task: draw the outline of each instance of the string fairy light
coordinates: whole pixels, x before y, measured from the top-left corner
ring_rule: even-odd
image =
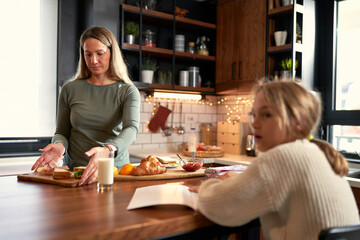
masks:
[[[200,100],[180,99],[172,99],[156,98],[151,95],[145,95],[145,102],[149,104],[153,104],[152,116],[154,116],[156,112],[158,103],[165,102],[165,103],[176,102],[186,102],[195,104],[213,106],[215,107],[219,105],[224,105],[225,109],[226,121],[231,123],[232,122],[239,122],[243,118],[249,116],[243,112],[248,107],[252,107],[254,99],[250,96],[232,96],[214,97],[210,97],[210,99],[206,98]],[[147,124],[148,126],[149,122],[148,120]]]

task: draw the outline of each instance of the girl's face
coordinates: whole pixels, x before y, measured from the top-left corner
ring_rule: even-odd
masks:
[[[281,130],[276,119],[273,115],[271,111],[270,107],[264,97],[263,93],[259,92],[255,97],[255,99],[252,110],[252,121],[251,125],[255,139],[256,149],[262,152],[264,152],[278,145],[289,142],[295,140],[295,138],[290,136],[286,133],[285,128]]]
[[[93,75],[97,75],[98,76],[104,74],[106,74],[109,69],[110,63],[110,58],[111,54],[109,48],[101,42],[99,40],[92,38],[88,38],[90,39],[85,40],[83,48],[84,50],[84,57],[87,66],[92,73]]]

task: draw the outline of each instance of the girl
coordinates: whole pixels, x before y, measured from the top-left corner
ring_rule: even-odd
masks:
[[[317,239],[321,229],[360,223],[357,206],[349,184],[343,176],[347,175],[348,167],[344,158],[333,149],[331,145],[317,140],[309,141],[308,137],[316,127],[321,115],[321,103],[315,96],[296,82],[273,82],[260,85],[255,92],[255,99],[252,110],[252,121],[251,125],[255,139],[256,147],[261,153],[259,157],[253,161],[246,171],[240,174],[227,174],[218,179],[213,179],[203,182],[199,188],[195,187],[189,190],[198,191],[199,211],[213,221],[219,224],[229,226],[237,226],[242,225],[256,218],[260,218],[264,239]]]

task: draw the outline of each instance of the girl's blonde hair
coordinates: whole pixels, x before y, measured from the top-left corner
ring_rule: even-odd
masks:
[[[87,29],[83,32],[80,38],[79,43],[79,60],[74,80],[85,79],[91,77],[91,72],[88,68],[85,61],[84,56],[84,51],[83,47],[86,40],[90,38],[93,38],[98,40],[108,47],[110,50],[111,55],[110,62],[110,66],[109,70],[110,70],[111,77],[118,81],[122,81],[129,84],[133,85],[133,84],[129,77],[127,67],[124,61],[123,57],[116,39],[112,32],[107,29],[102,27],[95,26]]]
[[[288,134],[296,139],[301,139],[308,138],[316,129],[320,121],[322,110],[322,106],[320,98],[315,93],[308,90],[300,84],[300,79],[296,79],[292,81],[286,80],[266,83],[263,81],[255,88],[255,95],[261,91],[279,125],[279,129],[284,129]],[[348,171],[348,164],[341,154],[336,151],[330,144],[320,140],[311,140],[323,151],[327,158],[335,173],[341,176],[347,175]]]

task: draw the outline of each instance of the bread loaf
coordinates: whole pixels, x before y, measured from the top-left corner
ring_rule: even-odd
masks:
[[[161,174],[166,172],[166,167],[161,164],[155,156],[149,155],[146,159],[142,159],[140,165],[136,167],[134,171],[133,170],[133,175],[138,176],[146,175],[150,175]]]

